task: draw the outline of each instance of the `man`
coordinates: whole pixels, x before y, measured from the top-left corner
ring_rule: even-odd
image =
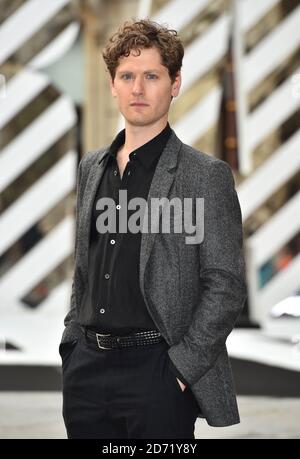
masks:
[[[181,69],[184,50],[177,33],[149,20],[132,21],[122,25],[109,41],[102,54],[109,73],[111,91],[125,120],[125,127],[107,148],[85,154],[78,167],[75,264],[70,310],[65,319],[65,328],[60,346],[63,370],[63,416],[69,438],[194,438],[195,419],[203,416],[211,426],[228,426],[239,422],[234,385],[225,343],[244,304],[246,293],[242,247],[242,229],[240,208],[230,167],[224,162],[182,143],[168,123],[168,112],[172,98],[178,95],[181,83]],[[190,237],[190,221],[179,232],[163,231],[157,218],[149,226],[151,204],[158,198],[183,203],[185,199],[194,199],[187,216],[201,226],[199,239]],[[143,231],[136,231],[137,220],[133,220],[137,199],[144,200],[149,206],[143,208],[140,220]],[[198,213],[200,198],[204,203],[204,213],[200,222]],[[181,219],[170,213],[170,227]],[[166,216],[162,208],[160,219]],[[124,232],[124,215],[127,228]]]

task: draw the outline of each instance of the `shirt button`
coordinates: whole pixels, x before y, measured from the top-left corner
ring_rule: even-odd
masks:
[[[118,204],[116,207],[118,210],[121,208],[121,205]]]
[[[115,244],[115,240],[112,239],[110,242],[111,244]]]
[[[115,171],[113,172],[115,176],[118,174],[117,170],[113,170]]]
[[[132,174],[131,173],[130,169],[128,172],[128,175]]]
[[[107,274],[105,274],[105,278],[108,279],[110,278],[110,276],[107,272]]]
[[[103,308],[101,308],[100,311],[101,314],[105,313],[105,309]]]

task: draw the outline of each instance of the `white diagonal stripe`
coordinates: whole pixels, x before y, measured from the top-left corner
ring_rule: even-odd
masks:
[[[197,80],[217,63],[220,61],[227,51],[230,20],[230,15],[224,14],[214,22],[204,35],[194,40],[192,44],[187,48],[184,59],[184,64],[182,70],[182,82],[180,94],[177,100],[179,100],[183,93]]]
[[[260,266],[265,262],[296,235],[300,227],[300,191],[295,195],[281,208],[252,236],[248,239],[247,244],[253,251],[254,257],[254,262],[256,266]]]
[[[187,8],[187,0],[171,0],[154,15],[152,19],[157,22],[162,23],[167,22],[170,27],[179,30],[185,26],[204,8],[209,4],[209,0],[204,0],[190,1]]]
[[[244,80],[245,90],[249,91],[278,66],[295,50],[300,47],[300,6],[276,26],[273,31],[252,50],[252,52],[245,56]]]
[[[0,129],[2,128],[11,120],[45,88],[49,83],[48,77],[25,68],[9,80],[6,89],[6,97],[1,101],[0,120]]]
[[[35,161],[52,145],[66,132],[76,123],[76,115],[73,104],[70,98],[66,96],[62,96],[52,104],[6,147],[2,151],[0,157],[0,168],[1,172],[0,181],[0,192],[6,187],[27,168]]]
[[[20,299],[28,292],[72,253],[73,247],[73,242],[74,220],[72,217],[67,217],[53,229],[38,243],[16,264],[0,279],[0,298]]]
[[[221,88],[216,86],[208,94],[203,100],[190,110],[176,122],[174,128],[177,134],[182,141],[189,144],[193,144],[195,142],[212,126],[218,121],[220,111],[221,95],[222,93]]]
[[[241,29],[245,32],[253,26],[269,11],[277,4],[281,1],[279,0],[265,0],[261,1],[245,0],[240,0],[241,14]]]
[[[300,169],[300,130],[298,130],[290,139],[283,144],[272,154],[270,158],[266,161],[246,179],[245,179],[237,189],[243,218],[244,221],[275,192],[291,177]]]
[[[40,69],[51,65],[58,60],[71,48],[75,41],[78,35],[80,28],[78,22],[72,22],[56,37],[43,49],[38,53],[34,57],[27,65],[31,68]]]
[[[250,152],[271,132],[276,129],[290,116],[300,107],[300,97],[294,97],[292,92],[293,88],[293,75],[292,75],[282,84],[256,109],[248,116],[247,127],[246,150]],[[300,68],[296,71],[300,73]]]
[[[49,22],[52,17],[71,0],[53,0],[49,1],[33,0],[27,0],[24,4],[17,9],[0,27],[0,41],[1,45],[0,50],[0,64],[4,63],[12,54],[16,51],[35,33],[42,27]]]
[[[45,174],[18,199],[2,214],[0,221],[0,232],[1,236],[0,243],[0,255],[6,250],[34,224],[48,212],[52,207],[63,199],[65,195],[71,191],[75,187],[76,155],[76,151],[69,151]]]

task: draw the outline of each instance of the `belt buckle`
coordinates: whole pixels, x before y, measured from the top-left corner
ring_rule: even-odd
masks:
[[[111,350],[111,348],[108,348],[100,345],[99,341],[99,337],[104,336],[111,336],[111,334],[102,334],[96,333],[96,336],[98,347],[102,349]]]

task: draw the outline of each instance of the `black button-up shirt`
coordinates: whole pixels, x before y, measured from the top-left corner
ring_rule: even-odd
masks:
[[[142,232],[133,233],[128,228],[128,218],[140,208],[132,210],[127,209],[126,232],[119,232],[119,224],[118,213],[121,212],[119,201],[119,190],[127,190],[127,203],[133,198],[143,198],[146,202],[157,163],[164,148],[172,132],[168,122],[166,127],[157,135],[145,144],[131,152],[121,179],[117,161],[117,153],[125,141],[125,129],[121,130],[110,146],[108,154],[105,159],[103,176],[97,190],[92,210],[92,218],[90,235],[88,281],[88,288],[85,293],[79,319],[80,325],[102,333],[111,333],[117,335],[126,335],[134,332],[150,330],[158,330],[146,306],[139,286],[139,267],[141,236]],[[116,227],[109,231],[100,233],[97,229],[97,218],[99,226],[101,213],[107,215],[108,206],[97,209],[96,204],[100,198],[110,198],[114,208]],[[186,384],[185,380],[170,360],[171,367],[177,377]],[[102,220],[108,226],[108,219],[102,215]]]

